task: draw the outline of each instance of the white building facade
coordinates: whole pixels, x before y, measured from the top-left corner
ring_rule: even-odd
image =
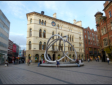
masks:
[[[58,19],[56,17],[56,13],[53,14],[53,17],[52,17],[45,15],[44,14],[43,10],[41,13],[33,12],[25,14],[27,15],[27,35],[26,52],[26,63],[29,58],[30,60],[31,58],[32,62],[37,62],[42,59],[44,59],[44,54],[46,46],[46,44],[48,40],[52,35],[57,34],[61,35],[62,36],[68,35],[69,39],[67,40],[74,46],[78,56],[78,59],[83,59],[81,58],[85,59],[84,54],[84,46],[83,35],[83,31],[82,22],[80,21],[76,22],[76,20],[73,20],[73,24],[71,23],[66,22]],[[60,51],[64,49],[63,41],[62,43],[61,41],[61,46],[59,46],[59,42],[55,43],[48,51],[48,54],[52,60],[58,59],[62,57],[63,55],[62,51]],[[75,55],[74,52],[68,44],[67,42],[65,45],[65,51],[68,52],[68,56],[74,59],[75,59]],[[65,57],[62,61],[66,61],[65,60],[69,61],[70,60]],[[58,51],[54,49],[57,48],[58,50]],[[56,37],[53,38],[56,39]],[[55,24],[52,24],[53,23]]]

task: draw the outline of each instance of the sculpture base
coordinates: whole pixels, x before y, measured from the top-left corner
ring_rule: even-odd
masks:
[[[74,63],[76,64],[60,64],[59,67],[75,67],[84,66],[84,63],[79,63],[81,64]],[[54,64],[40,64],[41,67],[56,67],[58,65]]]

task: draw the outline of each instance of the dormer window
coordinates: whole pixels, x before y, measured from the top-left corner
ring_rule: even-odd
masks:
[[[30,25],[32,23],[32,19],[30,19]]]

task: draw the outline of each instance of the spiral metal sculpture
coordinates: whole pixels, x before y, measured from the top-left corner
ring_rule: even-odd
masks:
[[[69,58],[70,60],[75,62],[76,60],[74,60],[67,56],[69,55],[67,55],[68,53],[69,52],[65,53],[65,44],[66,42],[71,45],[71,46],[75,53],[76,59],[77,59],[77,54],[75,49],[72,44],[68,41],[67,42],[68,36],[61,36],[58,34],[54,34],[56,35],[53,35],[48,39],[45,52],[44,55],[44,57],[47,62],[54,63],[56,62],[56,60],[55,61],[52,61],[49,57],[47,53],[48,49],[55,43],[58,41],[59,41],[59,45],[60,45],[62,40],[64,44],[64,52],[62,49],[63,55],[59,60],[57,60],[58,61],[59,61],[63,59],[65,57]],[[55,36],[58,36],[60,38],[55,39],[50,42],[50,40],[53,39],[51,38]],[[65,38],[67,39],[64,39]]]

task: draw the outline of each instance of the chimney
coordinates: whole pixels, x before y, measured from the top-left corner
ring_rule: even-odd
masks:
[[[41,11],[41,14],[44,15],[44,11]]]
[[[53,16],[53,18],[56,18],[56,13],[54,13]]]
[[[73,21],[75,22],[72,24],[76,24],[76,20],[74,19]]]

